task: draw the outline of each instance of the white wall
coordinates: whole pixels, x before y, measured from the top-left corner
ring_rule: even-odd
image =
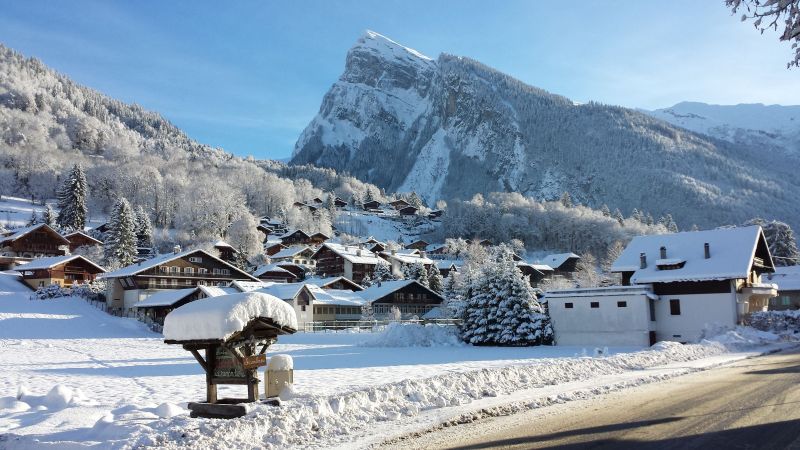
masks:
[[[656,332],[658,341],[667,340],[671,341],[688,342],[697,341],[706,326],[717,324],[722,326],[731,327],[735,326],[737,322],[736,301],[736,293],[719,293],[715,294],[673,295],[661,295],[659,300],[655,301],[656,309]],[[680,299],[680,315],[674,316],[670,314],[670,299]]]
[[[556,345],[628,346],[650,346],[649,332],[654,328],[654,322],[650,321],[648,298],[644,293],[638,291],[630,293],[622,293],[611,295],[588,295],[582,294],[566,297],[547,297],[549,310],[554,330]],[[599,302],[599,308],[591,308],[591,302]],[[619,307],[617,302],[626,301],[626,307]],[[564,303],[573,303],[573,308],[566,308]]]

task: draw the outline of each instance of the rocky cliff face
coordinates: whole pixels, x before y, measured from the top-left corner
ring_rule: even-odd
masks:
[[[578,201],[597,207],[604,203],[628,213],[635,207],[657,214],[671,213],[683,226],[731,223],[759,214],[791,221],[800,217],[800,210],[786,195],[800,191],[789,171],[765,161],[752,147],[699,135],[634,110],[592,103],[579,105],[565,98],[525,84],[470,59],[442,54],[435,61],[376,33],[366,32],[348,53],[345,72],[325,96],[319,112],[297,141],[292,163],[314,163],[347,172],[392,191],[416,191],[430,203],[437,199],[468,198],[477,193],[508,191],[543,199],[554,199],[567,190]]]

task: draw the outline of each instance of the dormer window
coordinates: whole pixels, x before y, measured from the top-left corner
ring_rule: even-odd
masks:
[[[656,266],[658,270],[674,270],[683,268],[686,262],[684,259],[671,258],[673,259],[660,259],[655,262]]]

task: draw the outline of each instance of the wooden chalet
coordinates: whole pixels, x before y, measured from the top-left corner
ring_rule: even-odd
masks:
[[[429,243],[423,240],[417,240],[415,241],[410,243],[404,246],[406,249],[415,249],[421,251],[426,251],[426,250],[429,245]]]
[[[259,267],[251,274],[260,280],[286,283],[290,283],[302,280],[293,272],[274,263]]]
[[[303,264],[296,264],[292,262],[285,261],[283,262],[274,263],[279,267],[282,268],[294,274],[298,280],[303,280],[305,278],[310,266]]]
[[[256,227],[257,231],[258,231],[264,234],[264,237],[263,242],[267,242],[269,239],[270,234],[271,234],[275,231],[274,228],[268,226],[263,224],[258,224]]]
[[[389,202],[389,206],[390,204],[395,210],[399,210],[412,205],[405,200],[403,199],[398,199],[393,201]]]
[[[411,206],[408,206],[398,209],[399,214],[402,216],[414,216],[418,214],[418,208]]]
[[[305,283],[317,286],[326,290],[347,290],[355,292],[364,290],[364,287],[342,276],[336,276],[338,277],[316,278],[317,277],[305,279]]]
[[[78,247],[98,246],[102,246],[103,242],[80,231],[76,231],[72,232],[63,236],[69,241],[69,249],[71,253],[75,251]]]
[[[225,286],[235,280],[258,281],[256,278],[206,251],[199,250],[178,251],[140,262],[102,275],[107,282],[106,302],[109,308],[120,309],[132,309],[139,302],[159,291],[164,290],[184,289],[197,286]]]
[[[337,276],[343,276],[359,284],[366,275],[373,275],[376,266],[381,260],[380,256],[362,247],[364,245],[352,246],[330,243],[324,243],[316,252],[312,257],[316,262],[316,272],[324,277]]]
[[[549,278],[554,274],[554,270],[549,266],[541,264],[532,264],[521,261],[517,261],[517,267],[524,276],[528,276],[531,286],[536,286],[545,279]]]
[[[378,283],[358,293],[363,299],[371,304],[375,316],[387,316],[393,307],[397,307],[405,318],[415,316],[421,317],[432,309],[439,306],[443,300],[442,296],[426,287],[415,280],[402,280],[398,281],[386,281]]]
[[[307,245],[311,244],[311,239],[310,235],[303,231],[304,230],[292,230],[279,237],[282,244],[286,246],[299,245]]]
[[[429,218],[432,219],[437,219],[441,218],[444,212],[443,210],[432,210],[428,215]]]
[[[381,205],[379,201],[371,200],[373,201],[368,201],[363,203],[362,206],[363,209],[369,211],[367,210],[372,210],[379,209]]]
[[[567,278],[571,278],[576,270],[577,263],[580,259],[580,256],[573,253],[561,253],[559,254],[551,254],[542,259],[541,263],[551,267],[554,271],[554,275],[562,276]]]
[[[8,270],[19,264],[28,262],[35,258],[62,256],[66,255],[71,242],[45,223],[43,223],[7,232],[0,237],[0,270]]]
[[[235,261],[237,253],[233,246],[224,241],[220,240],[215,243],[213,247],[219,254],[220,259],[229,263],[233,263]]]
[[[92,282],[98,274],[105,273],[105,269],[86,258],[80,255],[68,255],[40,258],[36,259],[29,263],[17,266],[16,270],[22,274],[23,281],[29,286],[34,289],[48,286],[53,284],[65,287],[71,287],[77,284]]]
[[[306,246],[294,246],[282,250],[271,257],[272,262],[287,262],[299,265],[313,266],[315,262],[312,258],[314,250]]]
[[[334,203],[335,207],[339,208],[343,208],[347,206],[347,202],[337,196],[336,198],[335,196]]]
[[[265,252],[268,256],[272,256],[287,248],[289,248],[278,241],[270,241],[265,244],[264,248]]]
[[[104,234],[110,231],[110,223],[106,222],[103,223],[91,229],[91,232],[96,233]]]
[[[313,245],[317,245],[317,246],[322,244],[326,241],[330,239],[331,238],[323,233],[318,232],[311,235],[310,234],[309,240],[309,244]]]

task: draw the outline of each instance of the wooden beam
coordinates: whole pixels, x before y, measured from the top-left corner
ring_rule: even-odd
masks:
[[[204,370],[207,374],[209,370],[207,363],[206,362],[199,353],[197,349],[191,349],[189,350]]]

